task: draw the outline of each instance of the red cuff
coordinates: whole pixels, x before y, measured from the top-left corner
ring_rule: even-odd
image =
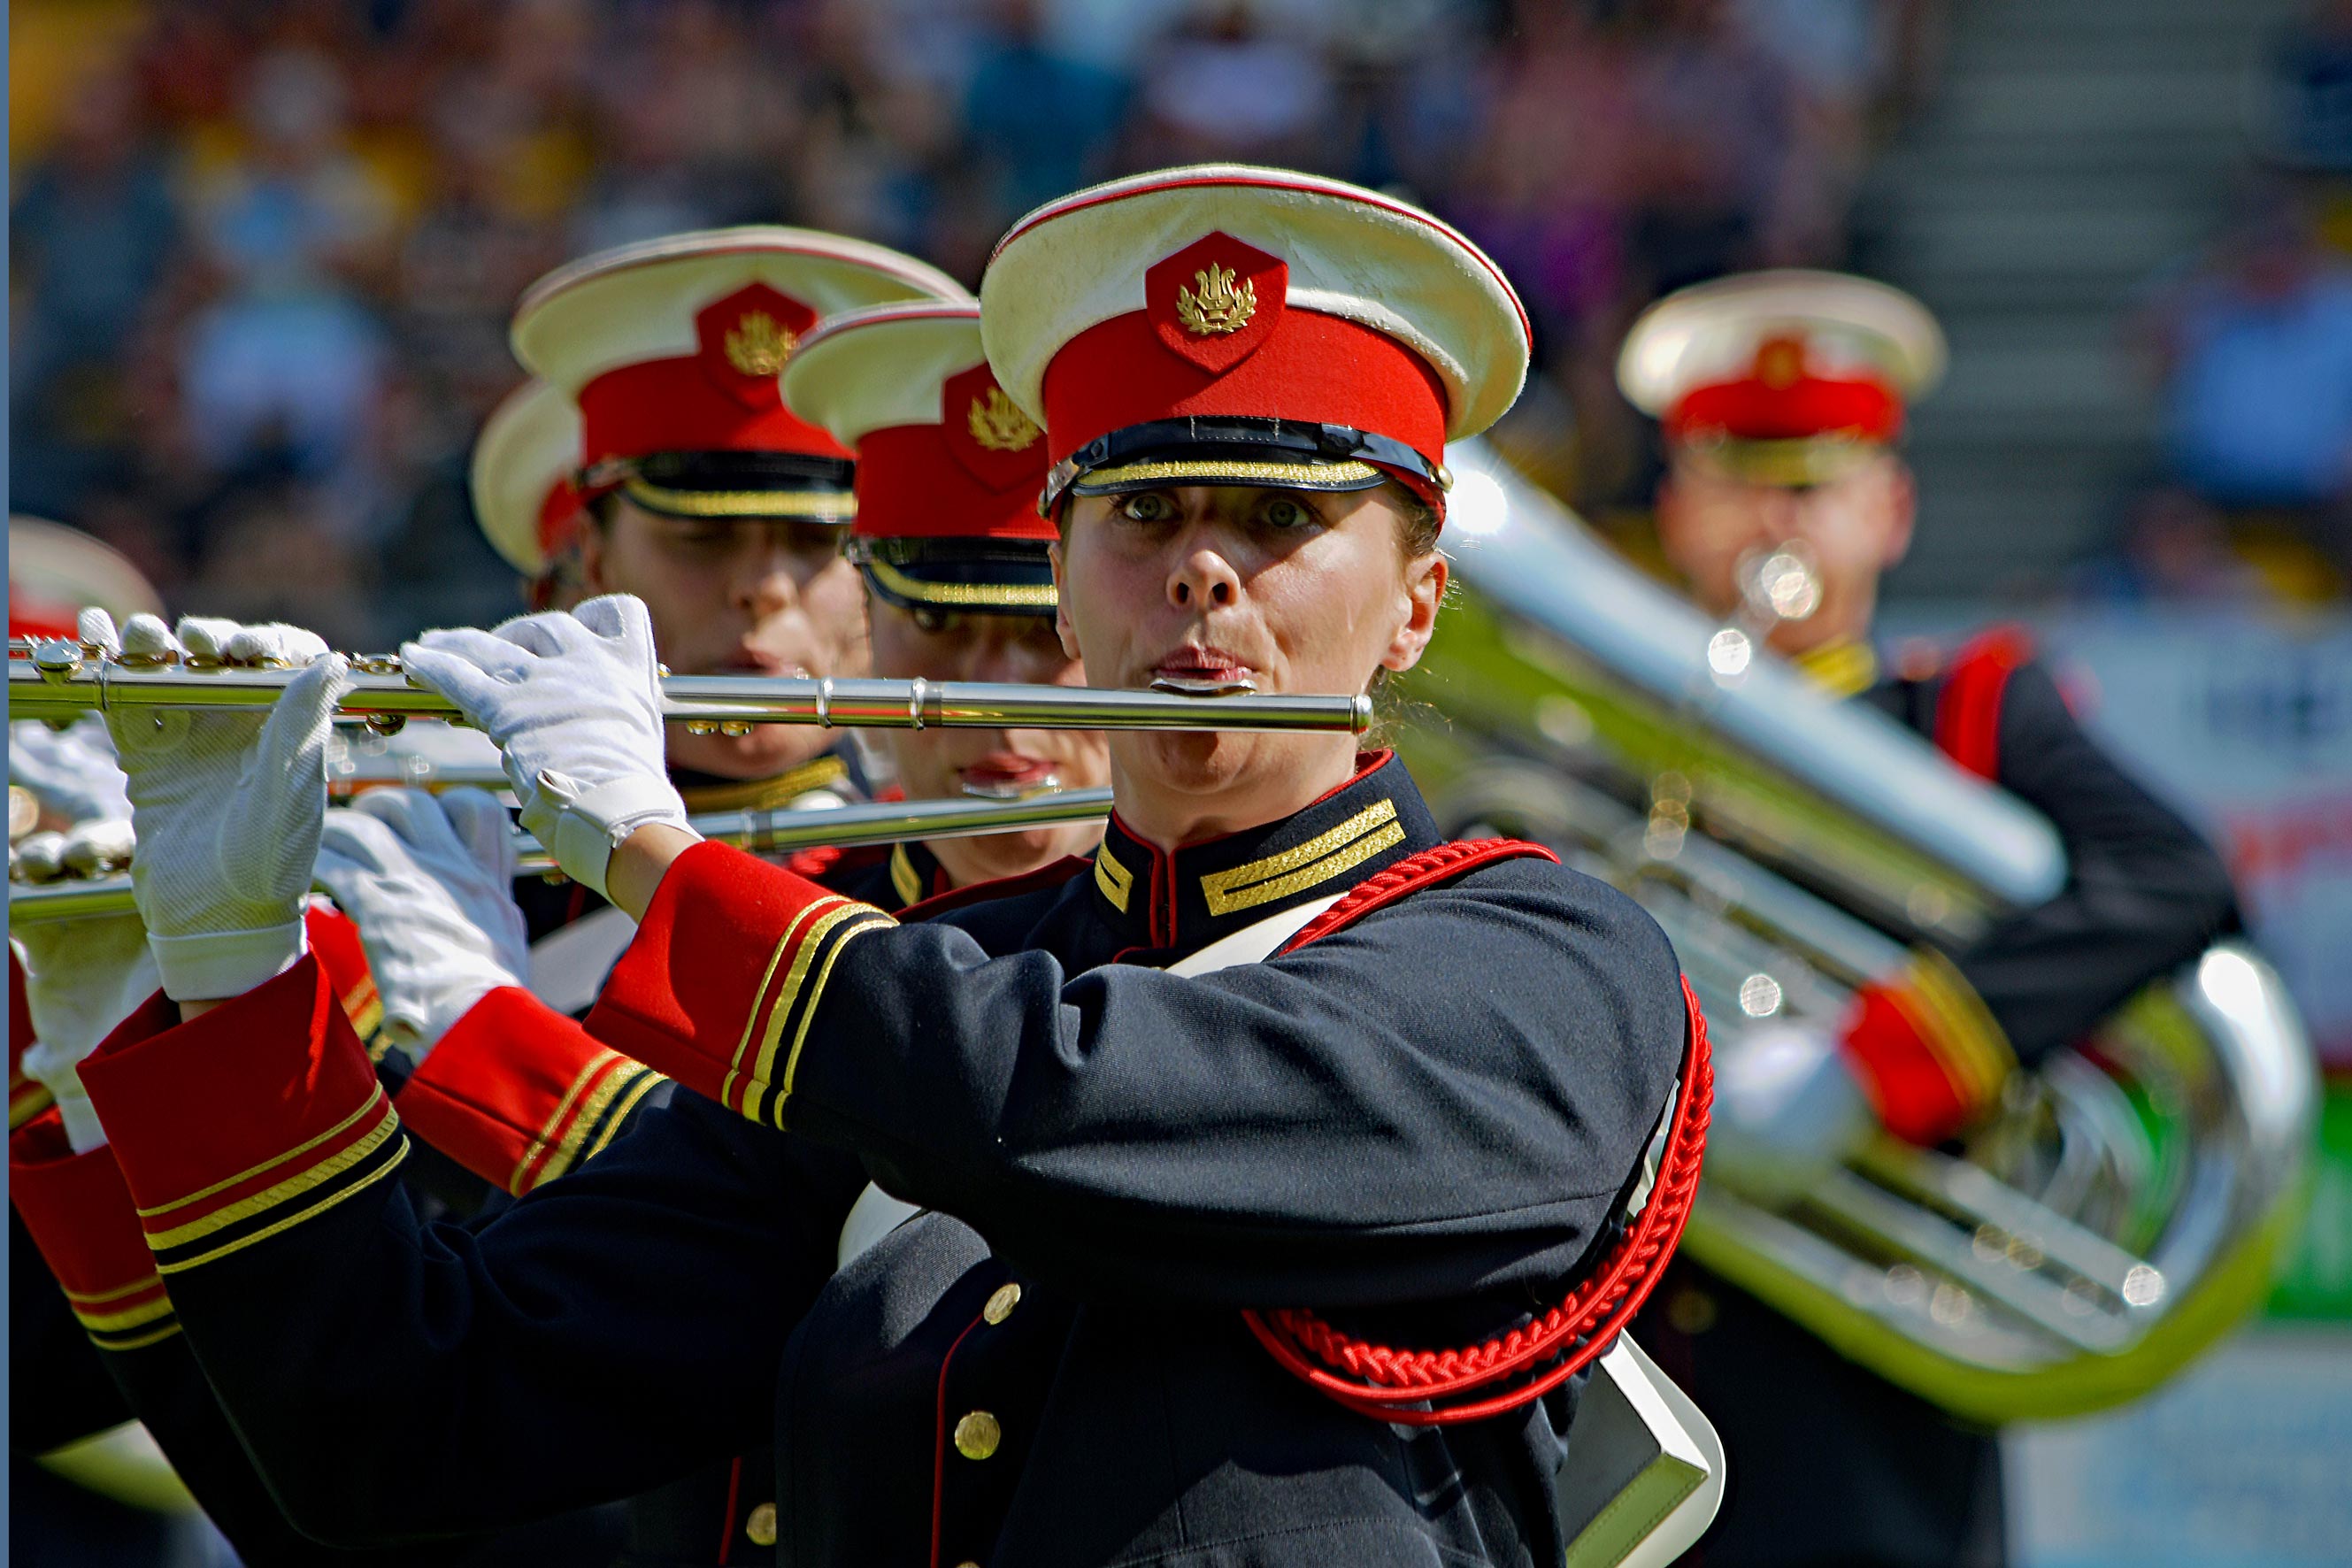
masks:
[[[1900,975],[1866,985],[1857,992],[1843,1029],[1842,1043],[1883,1123],[1895,1134],[1916,1144],[1931,1145],[1954,1134],[1995,1102],[2015,1061],[2012,1050],[1975,994],[1941,957],[1922,951]]]
[[[10,1196],[38,1249],[92,1341],[105,1351],[128,1352],[166,1338],[179,1331],[173,1310],[117,1162],[108,1147],[73,1153],[58,1114],[42,1116],[10,1137]]]
[[[614,971],[586,1024],[589,1032],[695,1090],[766,1123],[789,1089],[799,1050],[840,948],[857,935],[897,923],[880,910],[829,891],[787,870],[721,844],[705,843],[685,851],[667,872],[635,940]]]
[[[649,1091],[664,1081],[661,1075],[594,1040],[581,1025],[518,988],[492,990],[449,1029],[395,1099],[408,1131],[479,1176],[520,1195],[603,1150]]]
[[[371,1047],[371,1057],[382,1054],[373,1047],[383,1019],[383,1009],[357,926],[340,911],[312,904],[306,911],[305,923],[310,949],[317,956],[361,1044]]]
[[[82,1067],[81,1075],[119,1162],[157,1265],[166,1276],[226,1256],[320,1215],[393,1173],[407,1152],[399,1121],[316,958],[307,956],[286,973],[187,1023],[176,1022],[176,1009],[150,1004],[116,1030]]]

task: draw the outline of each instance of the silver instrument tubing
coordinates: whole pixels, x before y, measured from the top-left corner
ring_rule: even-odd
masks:
[[[1945,764],[1927,743],[1874,713],[1848,710],[1779,660],[1759,658],[1744,662],[1701,698],[1707,723],[1755,760],[1920,851],[2013,907],[2032,907],[2054,895],[2065,882],[2066,858],[2054,830],[2038,811]],[[1692,700],[1695,671],[1704,679],[1719,624],[1625,566],[1559,503],[1474,440],[1449,451],[1457,481],[1449,497],[1448,542],[1457,576],[1509,612],[1533,624],[1556,629],[1669,710]]]
[[[866,679],[672,675],[662,678],[665,720],[714,725],[776,723],[877,729],[993,728],[1365,732],[1373,719],[1369,696],[1274,693],[1194,698],[1157,691],[1034,685]],[[292,669],[137,665],[98,657],[61,639],[30,646],[11,641],[8,702],[13,718],[66,719],[83,711],[268,706],[296,674]],[[343,715],[375,721],[462,718],[455,702],[410,680],[391,658],[354,660],[351,688],[338,706]]]
[[[830,808],[747,810],[698,814],[688,820],[704,837],[730,843],[754,853],[782,854],[815,847],[857,847],[929,838],[961,837],[1102,820],[1113,808],[1109,789],[1060,791],[1013,803],[948,799],[858,805]],[[135,909],[129,875],[10,886],[9,920],[20,923],[127,913]],[[530,835],[518,833],[519,873],[555,872],[554,861]]]

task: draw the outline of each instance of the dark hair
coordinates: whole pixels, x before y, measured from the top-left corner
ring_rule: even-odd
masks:
[[[1437,507],[1416,491],[1400,482],[1391,481],[1389,488],[1402,501],[1402,519],[1399,532],[1400,548],[1406,562],[1415,560],[1436,549],[1444,520]]]

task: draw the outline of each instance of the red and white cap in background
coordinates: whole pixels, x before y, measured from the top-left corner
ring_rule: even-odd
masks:
[[[802,336],[827,314],[873,304],[917,299],[970,300],[970,293],[937,268],[881,246],[809,230],[758,226],[684,234],[610,249],[562,267],[525,291],[511,326],[511,346],[525,368],[571,398],[581,415],[581,491],[586,499],[617,489],[636,505],[667,515],[761,517],[845,522],[854,511],[849,451],[824,431],[794,416],[782,404],[777,380]]]
[[[1040,207],[1014,226],[998,245],[981,289],[988,363],[1010,398],[1046,429],[1050,468],[1043,503],[1049,514],[1066,495],[1114,493],[1160,485],[1226,483],[1346,490],[1399,479],[1438,505],[1450,483],[1444,444],[1481,433],[1513,404],[1525,379],[1532,345],[1525,310],[1497,267],[1456,230],[1410,204],[1341,182],[1280,169],[1216,163],[1166,170],[1098,185]]]
[[[1930,391],[1945,369],[1946,342],[1933,316],[1916,300],[1891,286],[1841,273],[1790,269],[1736,276],[1681,289],[1651,306],[1630,329],[1616,367],[1620,388],[1634,405],[1661,421],[1675,455],[1735,478],[1769,485],[1803,487],[1832,480],[1899,439],[1908,405]]]
[[[808,333],[782,374],[782,391],[791,410],[856,452],[856,517],[850,547],[873,592],[887,602],[919,610],[1052,614],[1056,603],[1047,550],[1056,532],[1036,508],[1046,470],[1045,432],[1003,391],[984,359],[977,303],[919,302],[880,306],[828,318]]]
[[[8,519],[8,628],[11,637],[77,638],[79,611],[88,606],[106,609],[119,626],[133,614],[164,615],[162,596],[128,557],[89,533],[43,519],[16,513]]]
[[[469,469],[469,486],[477,519],[487,538],[501,557],[534,582],[544,575],[572,545],[583,515],[582,499],[574,480],[581,466],[580,417],[569,396],[549,384],[532,379],[508,395],[488,418],[475,444]]]

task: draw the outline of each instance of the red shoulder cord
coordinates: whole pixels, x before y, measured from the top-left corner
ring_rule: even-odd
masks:
[[[1652,1190],[1633,1226],[1575,1289],[1537,1321],[1475,1346],[1439,1351],[1400,1350],[1346,1334],[1307,1310],[1244,1310],[1244,1321],[1279,1364],[1345,1407],[1379,1420],[1408,1426],[1448,1425],[1483,1419],[1528,1405],[1571,1377],[1602,1353],[1654,1289],[1686,1223],[1697,1187],[1712,1093],[1711,1060],[1703,1014],[1685,977],[1686,1041],[1677,1100]],[[1350,897],[1302,931],[1285,951],[1333,927],[1324,921],[1353,902],[1357,913],[1435,879],[1507,854],[1545,853],[1534,847],[1492,842],[1448,846],[1391,868]],[[1375,886],[1411,868],[1392,888]],[[1416,867],[1412,863],[1441,856],[1440,864]]]

